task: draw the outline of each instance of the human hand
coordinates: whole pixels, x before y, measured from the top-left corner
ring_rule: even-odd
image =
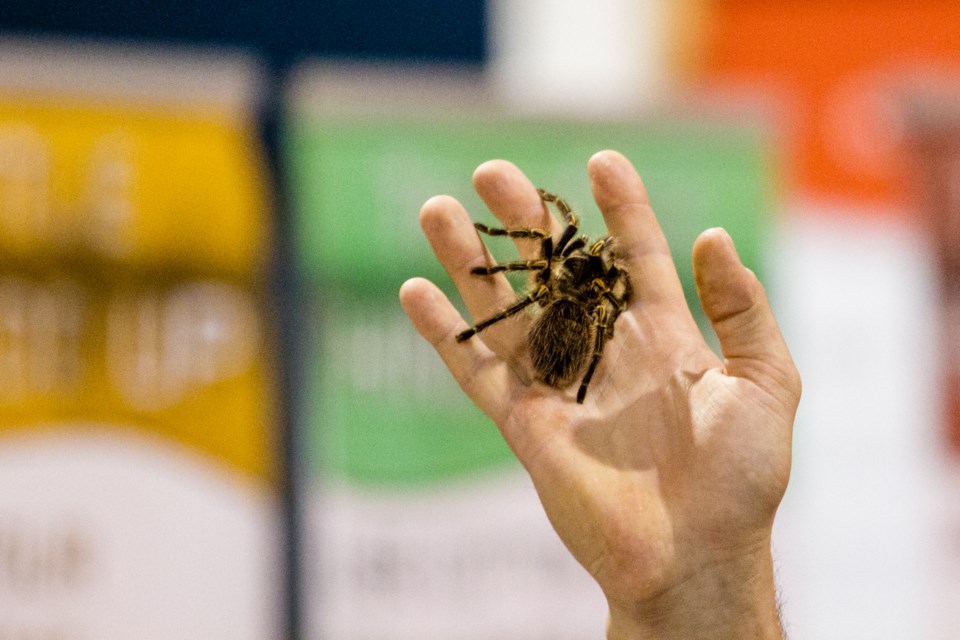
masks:
[[[634,288],[631,303],[618,319],[583,404],[576,403],[576,388],[557,390],[534,379],[526,339],[532,316],[522,313],[491,326],[468,341],[455,341],[468,324],[435,285],[418,277],[403,284],[399,299],[418,332],[434,346],[466,394],[491,418],[530,475],[552,525],[575,557],[596,579],[610,605],[608,638],[780,638],[770,545],[771,527],[789,477],[792,425],[800,393],[800,379],[759,282],[740,262],[729,236],[719,228],[703,232],[694,245],[693,264],[700,301],[720,340],[723,361],[710,350],[688,309],[673,261],[640,179],[627,159],[609,150],[591,157],[588,167],[592,191]],[[470,269],[493,262],[465,209],[451,197],[439,196],[425,203],[420,222],[435,252],[453,280],[474,320],[483,319],[514,302],[517,296],[502,274],[478,277]],[[535,188],[514,165],[494,160],[476,169],[474,188],[506,228],[536,227],[558,234],[563,225],[545,208]],[[538,259],[539,241],[519,238],[516,243],[523,259]]]

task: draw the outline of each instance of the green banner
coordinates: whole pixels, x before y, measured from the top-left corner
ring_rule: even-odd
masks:
[[[457,296],[418,226],[418,208],[430,197],[443,192],[461,199],[475,220],[494,222],[471,187],[471,173],[480,163],[493,158],[506,158],[519,166],[536,185],[565,197],[581,215],[583,231],[592,236],[604,234],[602,219],[590,195],[585,163],[594,152],[609,147],[625,153],[639,169],[671,246],[692,308],[698,315],[689,256],[694,239],[705,228],[720,225],[729,229],[746,264],[759,272],[767,218],[774,201],[769,141],[761,128],[712,119],[655,119],[632,122],[601,122],[505,118],[450,112],[440,117],[417,112],[325,115],[305,109],[291,117],[286,132],[287,160],[291,178],[298,260],[315,300],[307,323],[318,331],[307,356],[309,372],[305,418],[310,439],[313,473],[378,484],[430,482],[509,462],[510,455],[492,425],[464,399],[439,362],[409,326],[396,300],[396,292],[405,279],[418,275],[430,277],[457,301]],[[487,240],[493,254],[502,261],[515,255],[510,241]]]

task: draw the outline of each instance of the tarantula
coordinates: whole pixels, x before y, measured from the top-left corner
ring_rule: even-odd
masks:
[[[533,228],[506,229],[489,227],[475,222],[476,229],[485,235],[540,239],[540,259],[521,260],[473,268],[471,274],[485,276],[502,272],[531,271],[530,290],[511,305],[455,336],[458,343],[466,340],[493,324],[510,317],[535,304],[542,308],[534,321],[527,338],[533,366],[539,380],[556,388],[568,387],[585,369],[577,395],[577,402],[582,403],[606,343],[613,335],[615,322],[630,301],[632,289],[627,272],[618,265],[611,248],[611,238],[607,236],[591,243],[585,236],[575,237],[579,230],[579,220],[565,200],[538,188],[542,202],[554,204],[567,225],[556,242],[547,231]]]

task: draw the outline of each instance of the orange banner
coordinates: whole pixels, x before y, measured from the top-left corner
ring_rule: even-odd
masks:
[[[891,210],[908,200],[899,97],[904,90],[928,77],[951,75],[960,83],[960,3],[938,1],[902,2],[887,0],[868,2],[775,2],[714,0],[711,4],[700,57],[702,79],[725,92],[774,100],[787,126],[786,159],[790,186],[805,196],[850,200]]]

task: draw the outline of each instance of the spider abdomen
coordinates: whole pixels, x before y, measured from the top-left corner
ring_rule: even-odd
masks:
[[[593,338],[592,320],[585,306],[566,299],[551,302],[536,319],[528,335],[528,342],[533,365],[539,379],[547,384],[556,388],[563,388],[574,382],[588,361],[592,352]]]

